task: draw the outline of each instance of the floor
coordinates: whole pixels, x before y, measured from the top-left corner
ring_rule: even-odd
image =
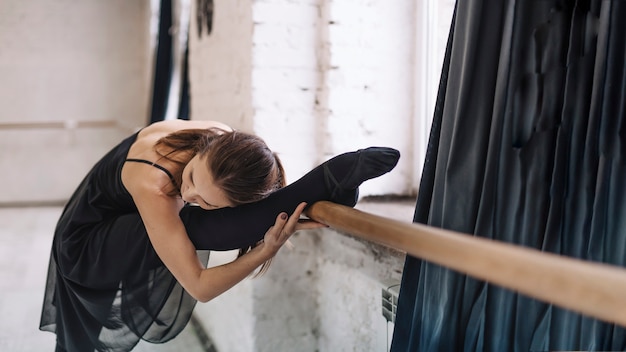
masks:
[[[43,351],[53,351],[55,347],[55,334],[38,330],[43,294],[53,230],[62,208],[55,207],[38,207],[36,208],[0,208],[0,351],[22,352]],[[146,352],[151,351],[164,352],[171,351],[202,352],[206,351],[191,324],[178,337],[165,344],[159,345],[141,342],[133,351]]]

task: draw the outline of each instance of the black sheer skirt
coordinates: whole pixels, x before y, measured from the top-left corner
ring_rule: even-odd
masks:
[[[137,212],[125,214],[103,214],[104,220],[69,235],[56,237],[53,244],[41,323],[41,330],[56,332],[59,345],[70,351],[100,350],[105,351],[129,351],[141,339],[151,342],[162,343],[174,338],[185,326],[189,320],[196,301],[187,294],[159,259],[151,244],[140,216]],[[247,247],[261,240],[280,212],[292,213],[301,201],[314,202],[324,198],[326,192],[320,187],[308,187],[308,182],[297,182],[277,192],[260,203],[208,211],[195,206],[186,206],[179,212],[191,240],[198,250],[198,254],[204,265],[208,262],[209,250],[229,250]]]

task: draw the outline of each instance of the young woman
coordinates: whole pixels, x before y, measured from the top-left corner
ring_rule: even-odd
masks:
[[[186,325],[197,300],[205,302],[229,289],[272,258],[295,230],[321,227],[319,223],[298,220],[306,205],[323,199],[351,206],[356,203],[359,185],[366,180],[386,173],[396,166],[400,153],[391,148],[371,148],[337,156],[314,169],[299,180],[284,188],[285,179],[280,161],[259,137],[235,131],[218,122],[177,120],[155,123],[124,140],[96,163],[70,199],[59,220],[54,236],[40,329],[57,333],[57,351],[129,351],[141,339],[153,342],[164,342],[176,336]],[[207,250],[227,250],[244,249],[245,253],[231,263],[206,269]]]

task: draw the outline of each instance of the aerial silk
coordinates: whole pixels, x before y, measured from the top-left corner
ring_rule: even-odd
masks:
[[[626,266],[626,127],[625,123],[626,81],[626,2],[621,0],[590,1],[510,0],[458,0],[449,37],[429,142],[414,218],[417,222],[590,261]],[[626,330],[622,327],[588,317],[475,279],[414,257],[408,257],[404,268],[391,351],[536,351],[559,350],[626,350]]]

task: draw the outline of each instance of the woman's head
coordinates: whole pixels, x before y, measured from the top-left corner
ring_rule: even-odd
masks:
[[[196,203],[209,209],[226,206],[234,206],[257,201],[266,197],[272,192],[285,185],[284,170],[278,157],[272,152],[261,138],[250,134],[236,131],[229,132],[216,129],[207,130],[185,130],[177,132],[165,138],[166,142],[159,142],[175,149],[184,149],[190,151],[193,156],[185,167],[181,176],[181,194],[184,200]],[[181,147],[177,140],[186,140],[188,147]]]
[[[234,205],[249,203],[265,198],[272,192],[284,186],[285,184],[283,167],[278,157],[272,152],[261,138],[250,134],[235,131],[223,133],[216,137],[207,140],[207,145],[197,153],[206,163],[216,185],[223,190],[226,195]]]
[[[234,206],[261,200],[277,189],[284,187],[286,182],[282,165],[279,159],[258,136],[236,131],[229,132],[217,129],[207,130],[182,130],[160,139],[156,146],[157,153],[162,145],[168,148],[169,152],[161,155],[184,166],[180,179],[180,193],[185,201],[195,203],[208,210],[229,206]],[[265,273],[272,259],[263,264],[257,275]],[[240,257],[256,244],[240,249]],[[186,157],[171,158],[178,152]]]

